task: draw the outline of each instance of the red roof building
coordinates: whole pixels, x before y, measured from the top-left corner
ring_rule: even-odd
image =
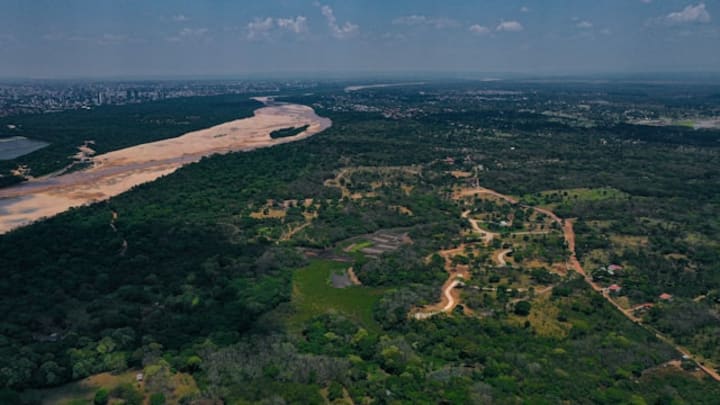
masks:
[[[663,293],[658,297],[662,300],[668,301],[672,299],[672,295],[667,293]]]
[[[610,292],[614,292],[616,293],[620,291],[621,291],[622,287],[616,284],[612,284],[608,289]]]

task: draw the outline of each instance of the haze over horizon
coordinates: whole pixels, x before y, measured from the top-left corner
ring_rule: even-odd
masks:
[[[404,71],[455,72],[467,71],[551,74],[614,72],[720,72],[720,28],[716,19],[720,12],[720,2],[690,0],[526,1],[436,2],[427,0],[382,2],[378,1],[296,0],[248,1],[179,1],[97,0],[40,1],[0,0],[0,77],[64,78],[74,77],[233,75],[256,73],[299,72],[400,72]]]

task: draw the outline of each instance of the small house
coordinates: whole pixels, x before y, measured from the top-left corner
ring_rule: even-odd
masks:
[[[136,381],[138,382],[142,382],[144,378],[144,374],[142,373],[137,373],[136,376]]]
[[[607,268],[609,271],[614,272],[623,270],[623,266],[615,264],[612,264],[607,267]]]
[[[622,287],[617,284],[612,284],[612,285],[608,287],[608,291],[611,293],[615,294],[619,293],[622,289]]]
[[[645,303],[637,306],[631,309],[632,312],[637,313],[641,313],[645,312],[654,307],[654,303]]]
[[[666,301],[671,301],[672,299],[672,295],[667,293],[662,293],[659,297],[661,300]]]

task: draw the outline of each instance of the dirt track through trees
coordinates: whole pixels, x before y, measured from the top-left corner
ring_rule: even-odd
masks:
[[[684,356],[692,361],[711,378],[720,382],[720,374],[712,368],[707,366],[696,356],[653,327],[642,322],[642,320],[634,315],[631,309],[625,309],[612,299],[606,290],[596,283],[592,279],[584,270],[576,255],[575,244],[576,238],[573,226],[574,219],[562,219],[549,209],[521,204],[521,206],[529,208],[548,216],[561,227],[570,255],[567,262],[567,267],[581,275],[594,291],[600,293],[603,298],[631,321],[641,327],[672,347]],[[449,313],[459,304],[458,300],[451,300],[447,298],[452,296],[452,291],[457,285],[455,275],[451,272],[450,277],[443,286],[441,303],[420,310],[412,314],[416,319],[425,319],[440,313]],[[517,200],[493,190],[482,187],[467,189],[454,193],[454,198],[459,198],[481,194],[491,195],[513,204],[518,204]],[[469,220],[473,229],[478,229],[483,232],[469,217],[470,210],[462,213],[462,218]],[[449,250],[454,251],[461,248]],[[469,270],[466,275],[469,277]]]
[[[495,256],[494,254],[494,259],[496,263],[499,267],[504,267],[508,265],[507,261],[506,260],[507,255],[513,251],[512,249],[508,248],[509,249],[505,249],[498,251]]]

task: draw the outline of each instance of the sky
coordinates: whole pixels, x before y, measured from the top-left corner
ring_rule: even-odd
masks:
[[[551,74],[666,72],[720,72],[720,0],[291,0],[0,0],[0,77],[64,78],[69,77],[130,77],[239,76],[251,74],[366,72],[483,72]]]

